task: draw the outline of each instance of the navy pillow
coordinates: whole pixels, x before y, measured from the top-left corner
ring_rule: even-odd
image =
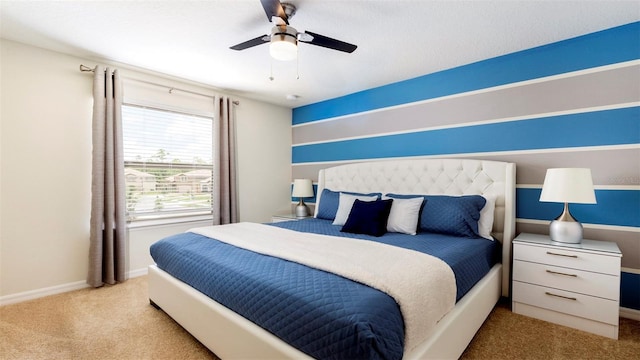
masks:
[[[317,218],[329,220],[334,220],[339,206],[339,197],[340,191],[333,191],[325,188],[322,192],[320,198],[318,206],[318,211],[316,217]],[[365,195],[369,196],[374,195],[378,195],[378,199],[381,197],[381,193],[372,193],[366,194],[351,192],[345,192],[343,193],[354,195]]]
[[[387,222],[392,204],[392,199],[367,202],[356,199],[346,222],[340,231],[345,232],[371,235],[378,237],[384,235],[387,231]]]
[[[419,222],[419,229],[423,231],[472,238],[479,237],[478,222],[480,218],[480,212],[485,205],[486,199],[479,195],[454,196],[438,195],[423,195],[425,202]],[[387,194],[388,197],[405,198],[417,197],[415,195],[407,195]]]

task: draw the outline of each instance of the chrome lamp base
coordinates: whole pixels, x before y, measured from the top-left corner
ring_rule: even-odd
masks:
[[[583,236],[583,228],[580,222],[573,218],[569,211],[568,204],[565,203],[564,211],[558,218],[551,222],[550,227],[550,237],[552,241],[564,243],[576,244],[581,243]]]
[[[295,214],[297,218],[302,218],[307,217],[310,215],[308,206],[306,205],[302,199],[301,198],[299,202],[295,209]]]

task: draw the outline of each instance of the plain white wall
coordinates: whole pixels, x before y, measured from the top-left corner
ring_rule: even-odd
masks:
[[[241,210],[240,221],[269,222],[273,214],[291,210],[291,110],[274,105],[264,104],[258,106],[258,102],[250,100],[243,100],[237,110],[237,119],[238,161],[242,169],[239,178],[239,206]],[[283,167],[283,158],[287,162],[288,168]],[[273,123],[278,121],[278,128],[275,130]],[[283,117],[288,120],[282,122]]]
[[[93,67],[97,62],[0,39],[0,303],[21,294],[40,293],[83,286],[87,271],[90,206],[92,75],[78,70],[80,63]],[[237,132],[240,204],[240,221],[266,222],[274,212],[290,206],[291,152],[291,109],[239,97],[240,105],[237,110]],[[129,271],[140,273],[152,262],[148,254],[149,245],[161,237],[180,232],[203,223],[130,229],[130,254]],[[212,89],[203,88],[187,82],[181,84],[170,78],[124,67],[124,75],[165,83],[169,81],[179,87],[212,94]],[[107,60],[97,63],[108,64]]]

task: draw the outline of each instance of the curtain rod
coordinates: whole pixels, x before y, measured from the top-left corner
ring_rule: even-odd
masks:
[[[169,94],[173,94],[173,91],[178,91],[192,94],[211,98],[215,98],[213,95],[205,94],[188,90],[178,88],[143,80],[132,78],[125,78],[125,79],[134,81],[164,88],[169,89]],[[82,72],[94,72],[94,69],[84,65],[80,63],[79,70]],[[239,100],[235,100],[231,102],[235,105],[239,105]]]

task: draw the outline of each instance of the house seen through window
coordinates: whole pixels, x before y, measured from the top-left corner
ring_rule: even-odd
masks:
[[[210,215],[212,211],[212,187],[213,149],[212,118],[132,105],[122,105],[124,155],[127,213],[130,221],[198,215]]]

